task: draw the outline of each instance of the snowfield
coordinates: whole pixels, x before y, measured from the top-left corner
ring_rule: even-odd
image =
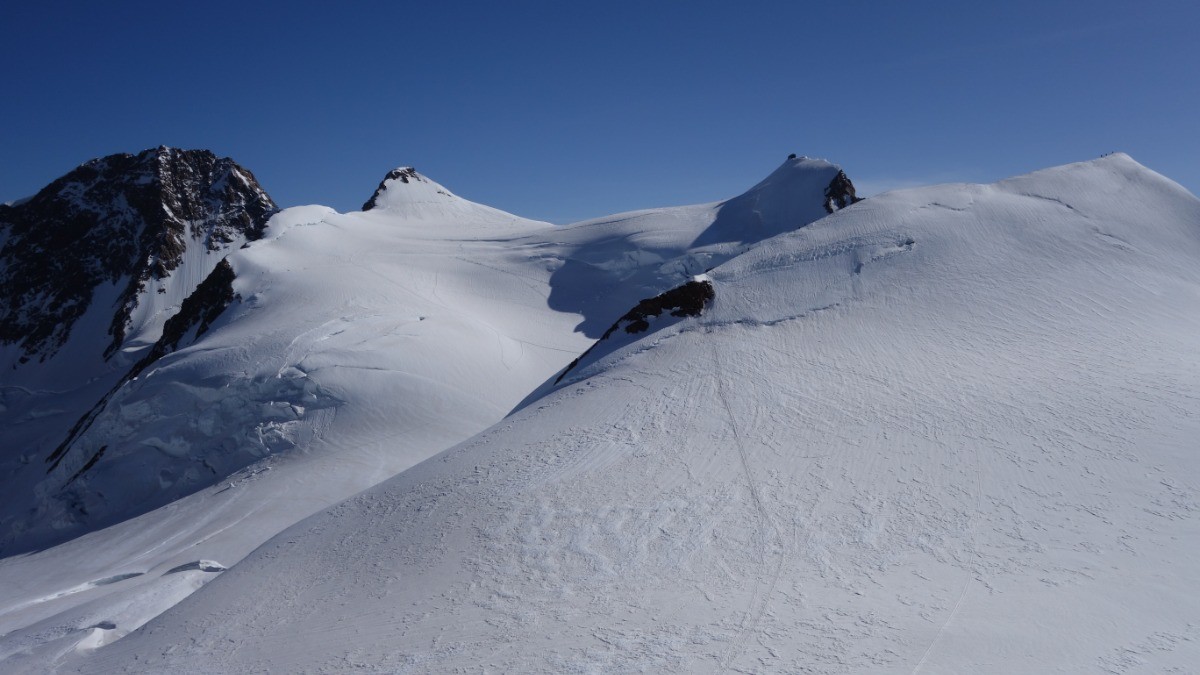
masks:
[[[822,191],[838,169],[815,160],[791,160],[749,193],[724,203],[640,212],[561,228],[525,221],[455,198],[423,180],[390,187],[369,212],[342,215],[311,206],[276,215],[265,239],[231,256],[241,300],[197,343],[168,357],[113,402],[113,423],[87,442],[155,433],[164,443],[98,462],[88,485],[114,488],[129,470],[179,471],[194,454],[214,463],[229,446],[209,441],[237,426],[275,424],[282,442],[178,500],[65,543],[0,561],[0,658],[10,672],[804,672],[837,673],[1188,672],[1200,666],[1200,393],[1200,200],[1122,154],[984,185],[944,185],[882,194],[825,217]],[[561,371],[634,304],[704,273],[716,297],[700,317],[658,317],[641,333],[613,332],[555,384]],[[178,401],[214,414],[211,433],[170,416]],[[171,404],[140,419],[125,414],[158,401]]]

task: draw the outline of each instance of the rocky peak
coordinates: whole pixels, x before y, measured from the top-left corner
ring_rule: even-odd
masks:
[[[21,347],[20,362],[51,357],[65,344],[76,321],[88,310],[99,287],[113,283],[119,290],[103,353],[107,359],[122,346],[134,311],[145,298],[148,284],[168,279],[183,262],[188,249],[216,254],[261,237],[268,219],[278,208],[248,170],[207,150],[183,150],[162,146],[135,154],[116,154],[86,162],[20,204],[0,205],[0,342]],[[203,270],[188,277],[204,279],[223,256],[213,254],[202,261]],[[185,298],[193,288],[180,289],[178,295]]]
[[[824,207],[827,212],[831,214],[837,209],[844,208],[849,205],[862,200],[856,196],[854,186],[843,170],[839,170],[837,174],[831,181],[824,191],[825,198]]]

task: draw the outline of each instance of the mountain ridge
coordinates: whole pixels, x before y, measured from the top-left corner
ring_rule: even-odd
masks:
[[[524,287],[516,294],[530,296],[518,310],[535,323],[568,320],[577,310],[602,318],[609,309],[637,299],[642,290],[666,291],[683,282],[694,251],[703,250],[706,265],[729,258],[749,242],[823,217],[826,186],[841,170],[828,162],[802,158],[786,162],[742,196],[699,208],[661,209],[595,232],[587,225],[562,227],[531,221],[456,197],[439,184],[406,166],[388,173],[366,211],[341,214],[318,206],[282,210],[263,227],[264,235],[227,254],[208,278],[225,269],[224,294],[204,325],[220,320],[215,336],[162,335],[107,388],[97,391],[56,434],[45,434],[25,455],[43,457],[46,475],[18,480],[22,490],[34,489],[25,512],[0,504],[0,545],[9,553],[35,541],[52,542],[127,518],[220,481],[251,464],[305,448],[354,396],[338,393],[290,353],[319,320],[305,315],[316,312],[330,323],[346,322],[346,297],[358,306],[380,281],[405,289],[366,315],[412,317],[405,308],[417,303],[425,317],[460,313],[484,343],[492,343],[495,327],[514,320],[495,313],[511,301],[478,284],[473,278],[510,279]],[[551,370],[538,363],[521,389],[477,410],[477,402],[463,401],[462,408],[495,421],[568,360],[555,358]],[[624,237],[608,246],[614,231],[651,231],[662,216],[679,228],[662,232],[661,255],[632,259]],[[431,257],[425,266],[444,260],[463,269],[453,275],[433,267],[434,290],[413,292],[402,279],[420,279],[424,271],[407,269],[390,251],[409,255],[423,247]],[[192,353],[230,352],[231,363],[204,365],[203,386],[163,376]],[[314,265],[339,278],[360,279],[331,294],[326,281],[294,273]],[[468,293],[449,306],[439,299],[448,278],[469,279]],[[431,363],[459,350],[452,334],[447,345],[429,345]],[[575,309],[564,312],[540,296],[567,291]],[[269,299],[277,287],[309,289],[282,304]],[[779,208],[747,215],[749,200],[779,201]],[[490,399],[479,395],[468,371],[459,385],[471,400]],[[572,278],[580,268],[606,277],[583,284]],[[339,355],[336,368],[361,368],[357,354],[347,363]],[[581,291],[605,289],[602,303],[582,296]],[[399,359],[386,356],[367,358],[371,368]],[[268,323],[257,315],[264,311],[286,313]],[[228,331],[246,334],[218,349]],[[379,266],[363,270],[361,260],[377,256]],[[281,357],[293,360],[271,369],[262,366]],[[274,341],[274,348],[244,346]],[[480,356],[464,357],[481,369]],[[520,355],[532,342],[516,342]],[[179,306],[186,309],[194,298],[190,294]],[[422,392],[427,385],[414,382],[410,386]],[[501,365],[510,369],[502,348]]]
[[[1161,667],[1178,667],[1194,655],[1185,626],[1200,622],[1184,600],[1200,582],[1187,568],[1186,529],[1195,523],[1196,465],[1184,450],[1195,425],[1181,403],[1200,381],[1188,355],[1200,306],[1200,199],[1122,154],[982,185],[933,185],[858,201],[840,166],[792,157],[757,185],[727,201],[626,213],[559,228],[462,202],[417,173],[385,177],[374,209],[343,214],[318,206],[286,209],[273,217],[260,239],[229,254],[228,308],[194,303],[180,341],[118,390],[54,475],[71,488],[39,487],[41,514],[19,523],[83,535],[0,561],[0,582],[13,600],[0,611],[0,660],[15,671],[115,669],[184,672],[344,669],[659,670],[807,668],[833,672],[923,668],[981,672],[998,662],[1036,671],[1083,663],[1110,669],[1132,652]],[[1179,636],[1172,650],[1138,651],[1142,634]],[[685,309],[669,291],[690,281],[706,286]],[[128,511],[117,495],[129,500],[162,507]],[[62,540],[28,530],[25,542]],[[1017,658],[1003,644],[1027,645]]]
[[[1194,552],[1200,460],[1190,448],[1200,423],[1181,404],[1200,383],[1200,367],[1190,358],[1200,320],[1200,200],[1125,157],[1051,169],[990,185],[918,188],[885,194],[759,243],[708,272],[716,293],[710,308],[599,357],[588,371],[481,434],[283,532],[194,594],[86,663],[107,668],[235,671],[271,667],[335,670],[353,664],[381,670],[487,668],[536,672],[639,670],[682,672],[719,669],[989,672],[1122,669],[1135,654],[1139,668],[1185,668],[1197,660]]]
[[[7,232],[1,254],[5,296],[0,304],[0,343],[19,347],[13,367],[53,357],[67,342],[75,324],[92,305],[94,297],[106,284],[116,285],[115,309],[106,331],[102,357],[106,362],[125,344],[128,330],[141,331],[143,322],[155,323],[155,316],[135,316],[162,313],[154,296],[168,293],[168,281],[184,262],[190,240],[210,257],[261,237],[267,220],[278,208],[249,172],[227,158],[219,159],[208,150],[186,151],[161,146],[135,155],[120,154],[89,160],[20,204],[0,206],[0,227]],[[217,262],[200,257],[198,275],[201,280]],[[184,281],[184,287],[168,294],[182,300],[195,286]]]

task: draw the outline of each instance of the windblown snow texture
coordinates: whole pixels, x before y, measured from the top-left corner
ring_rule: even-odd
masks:
[[[1122,155],[987,185],[940,186],[885,194],[753,247],[712,270],[713,307],[605,355],[587,380],[557,389],[476,437],[288,530],[140,630],[95,654],[86,667],[173,672],[348,669],[451,671],[478,668],[523,672],[702,671],[923,672],[1113,672],[1189,670],[1200,661],[1200,573],[1195,566],[1200,423],[1193,410],[1200,372],[1194,353],[1200,321],[1200,200]]]
[[[260,240],[228,255],[235,300],[197,337],[190,327],[177,346],[120,387],[54,476],[75,481],[66,495],[45,484],[23,497],[43,511],[8,516],[12,541],[50,541],[57,526],[88,535],[0,563],[0,659],[10,672],[458,671],[581,672],[1099,672],[1190,671],[1200,660],[1200,573],[1195,569],[1200,425],[1192,411],[1200,381],[1193,345],[1200,326],[1200,200],[1122,154],[987,185],[940,185],[857,200],[834,164],[795,157],[741,196],[710,204],[635,212],[563,227],[528,221],[460,198],[415,172],[387,176],[365,213],[303,207],[276,214]],[[10,387],[10,411],[29,424],[56,419]],[[694,288],[702,311],[672,317],[671,288]],[[587,356],[556,385],[565,365],[598,340]]]
[[[823,189],[840,171],[826,161],[791,159],[747,194],[721,203],[615,217],[612,225],[548,226],[465,200],[407,166],[388,173],[372,198],[370,211],[342,215],[317,206],[290,209],[273,218],[264,238],[227,256],[163,326],[156,342],[129,354],[141,355],[104,389],[92,386],[92,399],[51,419],[57,426],[24,425],[30,436],[8,477],[14,496],[0,507],[0,548],[10,554],[57,542],[137,515],[223,481],[228,476],[280,453],[303,452],[324,437],[341,447],[368,448],[378,464],[400,470],[492,424],[586,346],[586,336],[570,332],[580,315],[555,311],[558,298],[609,324],[648,290],[656,294],[687,282],[700,254],[707,264],[732,257],[752,241],[820,218]],[[354,414],[377,410],[365,428],[371,442],[353,442],[364,430],[331,431],[328,424],[349,425]],[[631,258],[629,245],[648,236],[658,239],[657,254]],[[584,266],[610,275],[606,281],[581,283],[571,275]],[[375,419],[397,417],[388,407],[402,405],[401,428],[379,426]],[[376,377],[397,382],[378,392],[365,383]],[[228,327],[209,337],[205,330],[217,319]],[[411,433],[402,453],[384,451]],[[354,478],[349,484],[367,488],[369,478]],[[739,221],[737,215],[751,206],[759,210]],[[46,474],[31,475],[35,457]],[[599,303],[585,295],[603,288]],[[691,245],[702,236],[710,240],[703,248]],[[245,301],[226,310],[236,293]]]

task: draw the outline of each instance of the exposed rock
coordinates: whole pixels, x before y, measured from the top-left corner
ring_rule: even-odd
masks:
[[[93,467],[100,459],[107,449],[107,446],[101,446],[85,464],[71,476],[67,482],[70,483]]]
[[[134,368],[138,372],[159,358],[177,349],[180,342],[194,328],[193,340],[205,333],[213,322],[237,297],[232,286],[236,276],[227,258],[223,258],[209,275],[182,304],[179,311],[166,322],[162,335],[151,350]]]
[[[705,306],[715,298],[715,293],[712,283],[707,280],[692,280],[676,288],[651,298],[641,300],[637,305],[614,323],[594,345],[570,363],[555,381],[559,382],[599,345],[609,338],[615,332],[623,327],[625,333],[634,334],[646,331],[650,327],[649,318],[659,316],[665,311],[676,317],[700,316]]]
[[[183,150],[161,147],[134,155],[119,154],[89,161],[47,186],[31,199],[16,205],[0,205],[0,241],[0,343],[21,345],[22,361],[50,358],[67,340],[76,321],[89,309],[98,286],[116,283],[121,290],[107,334],[106,360],[122,346],[132,313],[150,281],[166,279],[182,262],[185,250],[196,244],[213,253],[226,251],[238,242],[259,239],[276,206],[249,171],[227,158],[218,158],[207,150]]]
[[[715,297],[714,289],[710,281],[700,281],[692,280],[681,286],[651,298],[641,300],[635,307],[624,315],[602,336],[601,340],[608,337],[625,323],[624,330],[631,334],[642,332],[649,328],[648,317],[658,317],[663,311],[669,311],[671,316],[684,317],[700,315],[705,305]]]
[[[856,196],[854,186],[844,171],[839,171],[824,192],[825,196],[824,209],[831,214],[837,209],[844,208],[849,205],[862,200]]]

